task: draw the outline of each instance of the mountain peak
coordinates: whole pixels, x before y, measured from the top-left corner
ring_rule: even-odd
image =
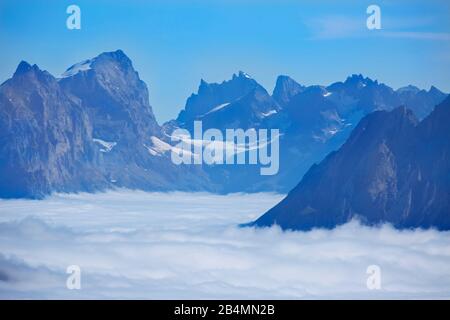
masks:
[[[202,79],[201,80],[197,93],[194,93],[187,99],[184,111],[180,112],[177,120],[181,122],[188,122],[197,117],[205,114],[222,105],[229,104],[248,95],[248,94],[257,92],[262,95],[267,94],[264,88],[246,73],[240,70],[238,73],[234,73],[231,79],[222,81],[221,83],[209,83]]]
[[[419,92],[421,90],[417,87],[412,85],[407,85],[409,86],[402,87],[396,90],[398,93],[402,93],[409,92],[415,94]]]
[[[16,73],[22,73],[27,71],[31,69],[31,65],[27,62],[23,60],[19,63],[19,64],[16,70]]]
[[[238,73],[237,74],[233,74],[232,78],[234,79],[238,78],[242,78],[251,79],[251,76],[246,73],[243,71],[238,71]]]
[[[206,87],[209,85],[208,82],[207,82],[202,78],[200,81],[200,83],[199,88]]]
[[[375,81],[367,77],[365,77],[361,74],[352,74],[351,76],[347,77],[347,78],[344,83],[346,84],[355,85],[361,85],[366,86],[364,85],[375,83],[373,84],[378,84],[378,82],[376,79]]]
[[[375,85],[376,86],[379,84],[377,80],[373,80],[369,77],[365,77],[361,74],[354,74],[346,78],[343,84],[347,87],[353,88],[358,90],[363,88],[367,86],[371,86]]]
[[[120,49],[119,49],[115,51],[105,52],[101,53],[98,57],[105,56],[113,59],[119,61],[126,61],[126,62],[130,61],[129,57]]]
[[[115,63],[127,69],[128,68],[132,68],[132,62],[130,58],[121,50],[119,48],[119,50],[108,52],[104,52],[92,60],[93,64],[93,67],[98,64],[102,64],[106,62],[107,64],[111,62]]]
[[[351,133],[350,137],[344,145],[352,145],[355,140],[361,139],[361,136],[365,136],[369,140],[381,140],[388,136],[392,141],[401,132],[413,128],[418,124],[418,120],[412,111],[404,106],[400,106],[390,111],[382,110],[372,112],[363,118],[362,119]]]
[[[264,226],[279,225],[282,229],[301,230],[310,230],[314,228],[333,228],[357,218],[360,223],[371,225],[390,223],[398,228],[428,228],[433,227],[443,230],[450,230],[448,191],[448,182],[443,178],[449,171],[447,158],[449,147],[448,139],[443,138],[449,135],[448,117],[450,109],[445,110],[445,106],[435,109],[430,116],[418,125],[411,111],[402,106],[390,111],[376,111],[363,118],[352,132],[351,136],[338,150],[331,153],[320,163],[311,167],[297,186],[289,193],[287,197],[257,220],[253,225]]]
[[[275,82],[279,83],[278,82],[295,81],[292,78],[286,75],[280,75],[277,77],[277,81]]]
[[[274,99],[282,105],[284,105],[288,103],[292,97],[304,90],[304,87],[298,83],[290,77],[285,75],[281,75],[277,77],[275,88],[272,95]]]
[[[31,70],[39,70],[38,66],[36,64],[32,65],[25,61],[21,61],[15,71],[14,76],[15,76],[27,73],[28,72]]]
[[[123,51],[119,49],[119,50],[108,52],[104,52],[100,54],[96,57],[91,59],[84,60],[71,66],[62,74],[62,78],[72,77],[80,72],[87,71],[91,69],[95,69],[96,66],[101,65],[108,65],[108,63],[117,63],[122,66],[126,68],[132,68],[132,62],[128,57]]]
[[[428,92],[430,93],[434,93],[443,94],[443,92],[433,85],[432,85],[429,90]]]
[[[347,77],[346,82],[349,81],[363,81],[365,78],[361,75],[363,74],[352,74],[351,76]]]

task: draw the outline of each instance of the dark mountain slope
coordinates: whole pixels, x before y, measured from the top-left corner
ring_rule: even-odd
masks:
[[[400,107],[390,112],[378,111],[366,116],[353,131],[349,138],[339,150],[330,154],[320,164],[312,166],[302,180],[288,195],[285,199],[253,223],[259,226],[279,225],[285,229],[307,230],[317,227],[331,228],[357,217],[364,223],[373,224],[388,222],[399,228],[424,227],[434,227],[445,230],[450,229],[450,125],[450,97],[440,104],[428,117],[419,123],[408,108]]]

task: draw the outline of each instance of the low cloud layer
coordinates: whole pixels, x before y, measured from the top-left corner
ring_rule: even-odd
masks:
[[[283,232],[276,227],[265,229],[237,228],[237,224],[251,221],[280,200],[282,196],[273,194],[237,194],[224,196],[205,194],[170,193],[166,194],[129,191],[117,191],[99,194],[56,195],[42,201],[18,200],[0,200],[0,298],[158,298],[162,299],[177,298],[430,298],[450,298],[450,233],[431,230],[398,231],[386,225],[378,228],[362,227],[356,221],[331,230],[316,230],[308,232]],[[81,269],[81,290],[67,290],[65,269],[70,265],[79,265]],[[367,277],[366,270],[369,265],[378,265],[381,270],[381,290],[369,290],[366,285]]]

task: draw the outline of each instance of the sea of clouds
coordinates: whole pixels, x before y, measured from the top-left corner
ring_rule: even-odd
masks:
[[[283,232],[277,227],[263,229],[239,228],[238,224],[252,221],[280,200],[283,196],[275,194],[248,194],[214,195],[203,193],[151,193],[123,190],[97,194],[58,194],[43,200],[0,200],[0,298],[60,298],[67,299],[90,298],[208,299],[287,298],[450,298],[450,232],[440,232],[433,230],[414,230],[398,231],[387,225],[371,228],[352,222],[332,230],[315,230],[308,232]],[[66,267],[77,264],[81,269],[81,290],[69,290],[66,286]],[[378,265],[381,271],[381,290],[369,290],[366,283],[369,276],[366,272],[369,265]]]

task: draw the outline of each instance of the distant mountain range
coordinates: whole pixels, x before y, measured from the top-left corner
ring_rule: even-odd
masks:
[[[61,77],[57,78],[33,65],[21,61],[12,78],[0,85],[0,197],[42,197],[54,192],[94,191],[117,187],[159,191],[173,190],[223,192],[251,192],[266,191],[287,192],[295,186],[311,166],[342,145],[353,129],[363,117],[377,110],[391,110],[405,104],[421,119],[427,116],[447,95],[434,87],[427,91],[410,86],[396,90],[361,75],[355,75],[329,86],[303,86],[287,76],[279,76],[272,94],[244,72],[233,75],[230,80],[219,83],[208,83],[202,80],[197,93],[191,95],[177,118],[160,126],[156,121],[149,100],[147,87],[133,67],[131,60],[121,51],[101,53],[95,58],[72,65]],[[275,128],[280,130],[280,172],[273,176],[261,176],[258,167],[250,165],[174,165],[169,158],[172,149],[171,134],[178,127],[192,132],[195,120],[201,120],[204,129],[215,128],[222,130],[234,128]]]
[[[211,180],[225,192],[247,192],[268,191],[287,192],[295,186],[312,164],[321,160],[330,152],[339,148],[362,117],[377,110],[392,110],[398,106],[405,105],[421,118],[429,114],[437,104],[444,100],[447,95],[433,87],[427,91],[411,86],[395,90],[383,84],[360,75],[352,75],[343,82],[337,82],[327,86],[302,86],[288,76],[279,76],[272,95],[246,73],[240,72],[230,79],[219,84],[206,82],[201,80],[198,92],[187,99],[186,105],[177,118],[163,125],[166,135],[170,136],[174,129],[181,128],[189,130],[192,134],[194,120],[201,120],[205,129],[218,128],[224,131],[228,128],[276,128],[280,129],[280,172],[275,176],[260,176],[258,168],[246,166],[213,166],[204,168]]]
[[[412,112],[404,107],[399,107],[391,111],[376,111],[363,118],[340,149],[331,153],[320,163],[311,167],[297,186],[277,205],[252,224],[260,226],[280,225],[283,229],[302,230],[309,230],[313,228],[332,228],[356,218],[362,222],[370,225],[388,222],[398,228],[429,227],[445,230],[450,230],[450,96],[445,101],[436,107],[432,113],[419,123]]]

